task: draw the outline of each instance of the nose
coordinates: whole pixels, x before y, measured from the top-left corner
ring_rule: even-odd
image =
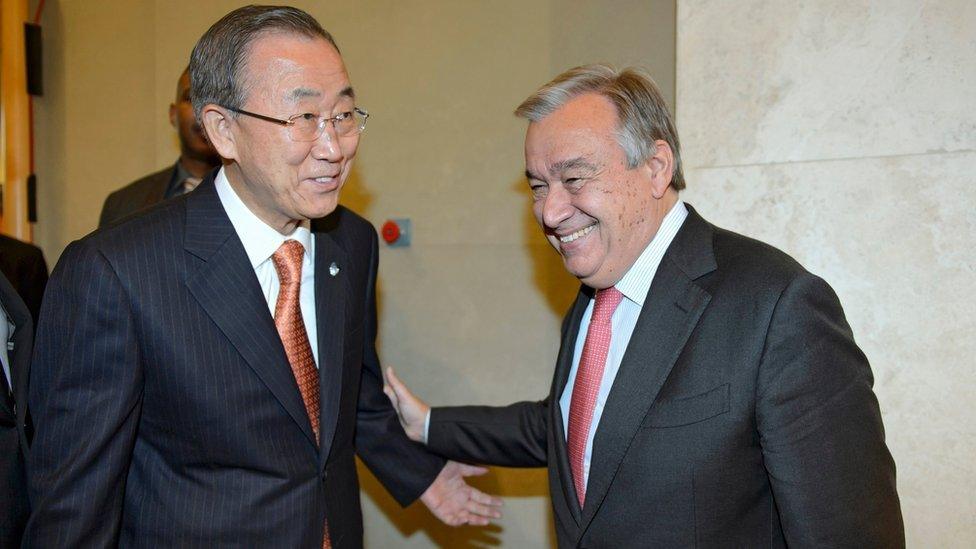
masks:
[[[315,159],[333,162],[339,161],[342,157],[342,151],[339,142],[339,140],[332,123],[328,122],[325,126],[322,133],[313,143],[311,154]]]
[[[545,227],[550,228],[555,228],[568,219],[573,215],[574,209],[569,193],[559,185],[551,185],[545,198],[542,205],[542,221]]]

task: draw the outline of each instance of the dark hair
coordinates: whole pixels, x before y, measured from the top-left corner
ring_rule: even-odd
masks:
[[[249,5],[230,12],[210,27],[198,41],[191,54],[189,66],[191,85],[191,98],[195,114],[198,121],[203,107],[208,104],[216,104],[233,108],[242,108],[247,98],[248,84],[242,76],[247,65],[247,56],[252,43],[263,35],[277,32],[324,39],[338,49],[333,37],[309,14],[295,7]]]

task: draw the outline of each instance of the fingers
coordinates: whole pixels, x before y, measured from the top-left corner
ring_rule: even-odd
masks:
[[[465,510],[474,517],[479,518],[483,518],[487,523],[489,519],[496,519],[502,516],[500,509],[501,502],[499,501],[498,505],[487,504],[471,499],[465,504]]]
[[[386,367],[384,378],[386,382],[384,387],[389,387],[399,396],[406,388],[402,381],[397,377],[392,367]]]
[[[503,504],[503,499],[487,494],[476,489],[472,488],[470,495],[471,500],[479,504],[492,508],[497,511]]]
[[[461,463],[460,466],[460,473],[462,477],[475,476],[479,476],[488,473],[489,469],[485,467],[465,464]]]
[[[383,391],[399,414],[399,400],[394,390],[388,385],[384,383]]]
[[[467,525],[481,526],[485,526],[491,524],[491,520],[488,518],[469,513],[465,513],[463,517],[461,522],[457,525],[469,524]]]

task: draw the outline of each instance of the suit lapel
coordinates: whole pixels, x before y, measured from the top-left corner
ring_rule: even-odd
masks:
[[[600,508],[622,460],[707,305],[712,296],[694,282],[698,278],[716,269],[711,228],[689,206],[689,215],[659,265],[611,390],[595,435],[585,505],[582,511],[581,532],[585,530]]]
[[[584,286],[580,290],[569,314],[569,320],[562,337],[550,400],[550,423],[555,431],[555,462],[563,494],[566,499],[567,507],[572,511],[574,519],[579,523],[581,519],[580,509],[570,466],[564,420],[560,404],[560,399],[567,384],[573,361],[576,342],[579,332],[582,317],[593,295],[593,290]]]
[[[256,374],[299,426],[312,444],[316,443],[307,413],[263,293],[242,244],[220,202],[211,173],[198,190],[186,198],[187,217],[185,241],[185,250],[204,261],[196,271],[188,274],[186,285],[191,293]]]
[[[315,239],[315,299],[320,385],[320,441],[321,445],[320,466],[324,466],[330,451],[337,424],[344,367],[344,342],[346,319],[346,298],[349,286],[348,278],[350,269],[346,253],[329,234],[317,230],[313,232]]]

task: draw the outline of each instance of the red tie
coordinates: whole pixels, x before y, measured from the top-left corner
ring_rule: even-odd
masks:
[[[597,291],[595,301],[574,384],[570,406],[568,426],[568,451],[574,483],[581,508],[584,504],[586,487],[584,479],[584,454],[611,340],[611,318],[624,295],[614,287]]]
[[[315,365],[311,348],[300,308],[300,293],[304,248],[301,243],[295,240],[286,240],[271,256],[280,281],[280,289],[275,308],[275,323],[308,415],[317,441],[319,437],[319,421],[320,399],[318,370]],[[327,522],[324,528],[322,549],[331,549]]]

